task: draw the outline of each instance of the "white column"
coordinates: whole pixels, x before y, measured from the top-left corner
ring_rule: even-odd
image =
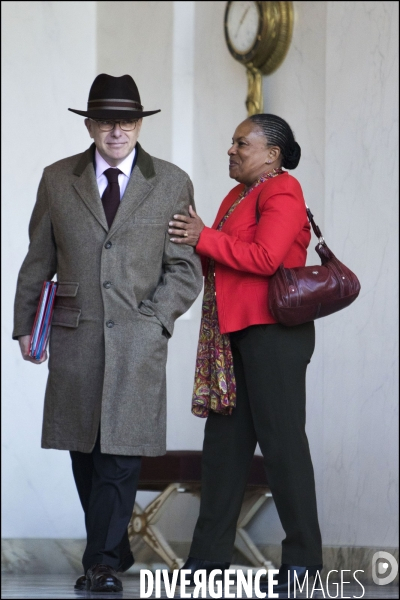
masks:
[[[173,41],[172,64],[172,162],[188,173],[192,179],[193,173],[193,114],[194,92],[194,41],[195,1],[173,1]],[[192,319],[192,309],[189,309],[180,319]]]
[[[173,63],[172,70],[172,162],[188,173],[191,178],[193,174],[193,114],[194,92],[194,33],[195,1],[173,1],[173,48],[172,59]]]

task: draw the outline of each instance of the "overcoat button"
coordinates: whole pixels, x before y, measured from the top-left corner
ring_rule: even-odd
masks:
[[[110,249],[112,245],[113,244],[109,241],[105,244],[105,248],[108,249]]]
[[[110,328],[114,327],[114,322],[112,320],[108,320],[106,324],[108,328]]]
[[[103,283],[103,287],[107,289],[109,289],[111,286],[112,285],[111,282],[107,281],[106,281]]]

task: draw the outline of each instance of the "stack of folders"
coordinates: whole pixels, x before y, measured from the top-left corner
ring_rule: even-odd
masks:
[[[57,287],[57,283],[53,281],[45,281],[43,285],[42,291],[30,339],[30,350],[29,355],[39,361],[43,356],[46,349],[49,337],[53,312],[55,298]]]

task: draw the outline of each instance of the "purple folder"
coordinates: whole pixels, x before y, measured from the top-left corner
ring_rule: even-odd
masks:
[[[49,281],[45,281],[43,285],[40,299],[31,335],[29,355],[37,360],[41,359],[46,349],[49,337],[53,312],[55,298],[57,287],[57,282]]]

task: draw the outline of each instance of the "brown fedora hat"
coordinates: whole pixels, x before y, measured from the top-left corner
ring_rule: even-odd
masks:
[[[160,112],[160,110],[144,111],[141,103],[138,89],[133,79],[130,75],[125,75],[118,77],[105,74],[100,74],[95,79],[90,89],[86,112],[69,108],[68,110],[75,113],[89,118],[98,119],[137,119],[151,115]]]

